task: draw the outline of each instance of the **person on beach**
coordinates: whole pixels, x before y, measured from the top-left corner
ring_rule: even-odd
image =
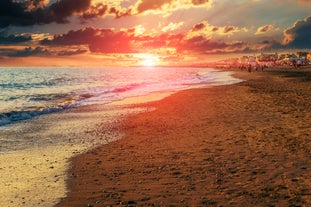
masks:
[[[252,68],[251,64],[248,64],[248,72],[251,72],[251,66]]]
[[[297,64],[296,60],[293,60],[293,65],[296,70],[297,68]]]

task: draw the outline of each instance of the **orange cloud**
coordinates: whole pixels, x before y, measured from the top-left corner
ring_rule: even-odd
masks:
[[[205,31],[217,33],[219,35],[225,35],[244,30],[233,26],[215,27],[204,22],[194,26],[189,32],[175,34],[170,32],[170,30],[179,26],[183,23],[168,24],[166,30],[159,34],[146,34],[144,28],[140,26],[128,29],[122,29],[118,31],[111,29],[86,28],[74,31],[70,31],[66,34],[60,35],[56,35],[51,39],[46,39],[40,42],[42,45],[49,46],[79,46],[83,45],[88,46],[91,53],[98,54],[123,54],[144,53],[149,52],[155,54],[168,54],[172,55],[181,54],[205,54],[237,52],[253,51],[260,46],[255,45],[251,46],[242,41],[227,41],[211,39],[209,35],[207,35]],[[82,51],[78,51],[76,53],[78,54]],[[75,50],[71,53],[75,54]]]
[[[235,26],[231,26],[231,25],[221,27],[217,26],[211,25],[206,21],[203,21],[193,26],[191,31],[189,31],[187,35],[189,39],[194,37],[197,36],[204,36],[208,38],[210,38],[214,36],[229,36],[239,32],[245,32],[249,31],[245,28],[239,28]]]
[[[196,5],[200,5],[205,4],[210,2],[210,0],[192,0],[192,4]]]
[[[137,11],[138,13],[142,13],[148,10],[155,10],[160,9],[165,5],[171,4],[173,0],[140,0],[138,3],[137,7]]]
[[[139,1],[138,1],[134,8],[131,10],[136,10],[136,13],[139,14],[147,12],[152,12],[161,13],[165,16],[169,15],[174,11],[181,9],[187,9],[193,7],[201,7],[199,6],[210,8],[211,4],[211,0],[141,0]]]
[[[270,25],[265,25],[258,28],[255,34],[257,35],[262,34],[263,34],[272,30],[275,28],[273,24],[268,24]]]
[[[181,27],[184,23],[185,22],[171,23],[173,22],[169,23],[166,27],[165,25],[161,30],[163,32],[167,32],[176,30]]]
[[[35,10],[37,9],[46,7],[50,1],[48,0],[35,0],[37,1],[31,0],[26,0],[24,1],[27,7],[27,10],[32,11],[30,10]]]

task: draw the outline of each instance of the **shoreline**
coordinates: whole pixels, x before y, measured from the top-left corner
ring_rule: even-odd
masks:
[[[287,71],[274,70],[256,73],[237,72],[235,76],[249,80],[238,84],[199,89],[190,89],[176,93],[162,100],[138,105],[142,107],[155,108],[154,110],[128,116],[115,130],[119,130],[125,134],[123,139],[99,147],[73,158],[69,172],[71,176],[67,182],[70,192],[56,207],[67,206],[139,205],[216,206],[264,206],[269,205],[282,206],[299,205],[306,206],[311,205],[311,184],[310,180],[311,156],[310,138],[311,134],[311,106],[310,69]]]
[[[69,160],[76,155],[87,151],[91,151],[94,147],[108,143],[121,138],[124,134],[115,126],[127,116],[131,114],[154,110],[156,108],[136,107],[130,107],[136,104],[137,105],[156,101],[175,93],[177,89],[172,90],[153,92],[148,95],[128,98],[108,104],[87,105],[75,108],[72,108],[54,113],[43,114],[26,120],[23,120],[3,126],[0,131],[0,135],[2,143],[0,157],[0,170],[1,174],[0,185],[1,190],[0,194],[7,195],[0,198],[0,205],[5,206],[9,204],[11,207],[28,206],[52,206],[59,202],[59,199],[65,197],[68,190],[66,180],[71,176],[67,173],[69,166]],[[214,84],[218,84],[218,82],[229,81],[226,75],[221,81],[217,78]]]
[[[68,176],[67,172],[70,166],[69,162],[70,158],[89,150],[96,146],[108,143],[121,138],[122,134],[113,130],[113,125],[123,119],[123,114],[130,113],[137,113],[140,109],[133,110],[129,109],[113,108],[102,105],[95,105],[91,107],[82,107],[57,113],[39,116],[31,120],[24,121],[7,126],[0,131],[0,137],[5,137],[2,141],[2,147],[4,152],[0,154],[0,194],[5,196],[0,197],[0,205],[14,207],[26,206],[39,207],[48,207],[53,206],[59,203],[60,199],[66,196],[68,189],[66,183]],[[102,126],[106,129],[100,132],[97,130],[98,126]],[[14,143],[14,150],[12,147]]]

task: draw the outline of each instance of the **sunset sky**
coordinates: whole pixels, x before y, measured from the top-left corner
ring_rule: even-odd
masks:
[[[75,65],[84,66],[135,65],[180,65],[201,64],[229,56],[238,56],[242,54],[258,54],[262,51],[267,52],[311,49],[311,0],[157,0],[116,0],[112,1],[102,0],[0,0],[0,66],[64,66]]]

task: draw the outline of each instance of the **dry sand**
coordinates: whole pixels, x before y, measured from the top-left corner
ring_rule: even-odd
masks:
[[[66,199],[56,206],[72,206],[76,207],[97,206],[250,206],[311,206],[311,69],[303,70],[275,70],[258,73],[239,72],[237,76],[248,80],[239,84],[203,89],[196,89],[179,92],[159,101],[143,104],[144,107],[157,109],[147,112],[130,116],[123,122],[117,125],[115,129],[126,133],[123,139],[100,147],[74,158],[69,173],[68,185],[71,190]],[[105,128],[98,127],[99,132]]]

